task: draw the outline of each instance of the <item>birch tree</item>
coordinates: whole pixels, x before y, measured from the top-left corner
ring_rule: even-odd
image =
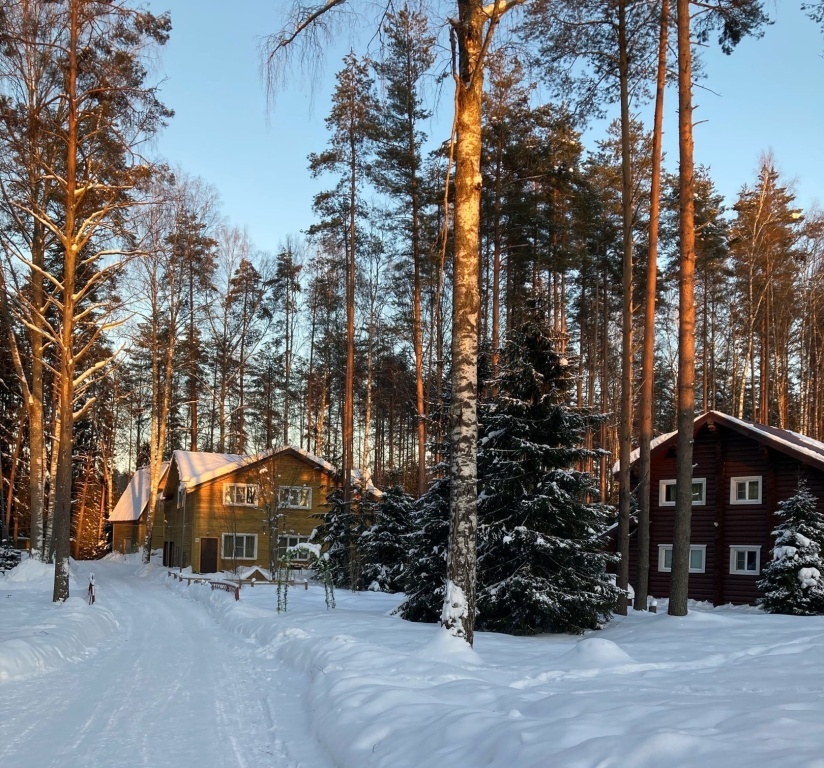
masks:
[[[457,0],[455,16],[449,19],[450,33],[457,59],[453,72],[455,87],[454,265],[453,273],[451,445],[451,524],[446,593],[442,622],[447,631],[471,644],[473,639],[476,592],[475,586],[477,522],[477,481],[476,458],[477,428],[477,378],[479,299],[479,243],[481,175],[481,110],[485,61],[496,30],[505,14],[526,0]],[[264,46],[264,57],[269,84],[276,83],[285,57],[293,50],[293,44],[300,35],[307,35],[309,43],[316,42],[329,13],[344,6],[346,0],[327,0],[314,5],[293,4],[291,20],[283,30],[267,39]]]

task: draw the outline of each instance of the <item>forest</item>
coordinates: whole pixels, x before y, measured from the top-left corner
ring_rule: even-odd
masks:
[[[313,200],[314,224],[276,244],[256,244],[221,212],[219,190],[154,156],[152,140],[173,118],[174,104],[162,104],[152,59],[174,33],[169,15],[152,13],[127,0],[0,0],[0,331],[7,354],[0,356],[0,533],[56,564],[55,600],[68,595],[67,558],[93,558],[106,552],[106,518],[134,469],[151,463],[155,479],[173,449],[248,454],[291,443],[340,466],[343,478],[360,466],[378,487],[438,498],[452,509],[451,550],[465,534],[470,560],[450,557],[448,582],[474,600],[474,529],[483,513],[487,558],[505,523],[477,479],[511,501],[539,491],[515,484],[500,456],[538,454],[534,478],[563,473],[569,497],[624,531],[635,499],[643,512],[645,491],[612,474],[612,466],[663,432],[690,433],[693,416],[710,409],[824,439],[824,291],[824,214],[799,207],[775,157],[766,152],[734,201],[724,199],[692,148],[692,88],[702,79],[701,50],[716,45],[732,56],[743,37],[763,35],[771,20],[760,0],[459,0],[455,3],[320,1],[291,4],[260,52],[268,88],[300,75],[298,62],[317,55],[337,26],[370,17],[381,44],[366,52],[351,51],[338,64],[326,126],[329,140],[307,158],[306,173],[325,183]],[[678,102],[679,158],[661,159],[664,98]],[[426,135],[435,101],[451,101],[454,87],[452,135]],[[584,146],[587,124],[615,113],[604,137]],[[806,5],[811,24],[824,22],[824,4]],[[516,421],[517,447],[495,445]],[[655,106],[649,125],[639,118],[641,105]],[[673,551],[673,579],[683,557]]]

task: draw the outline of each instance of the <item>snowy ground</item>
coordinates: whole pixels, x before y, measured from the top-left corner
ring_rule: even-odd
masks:
[[[322,588],[290,589],[288,613],[277,615],[274,587],[244,588],[238,603],[227,593],[172,582],[162,569],[112,559],[73,565],[73,594],[83,594],[90,569],[95,571],[98,601],[92,608],[76,597],[63,606],[51,605],[51,577],[45,566],[27,562],[0,580],[0,766],[79,768],[153,766],[204,768],[275,766],[279,768],[477,766],[640,768],[658,766],[824,766],[824,618],[771,617],[753,609],[692,606],[688,618],[633,614],[583,638],[551,636],[524,638],[479,634],[474,652],[447,639],[434,626],[410,624],[390,615],[398,597],[337,592],[337,609],[326,610]]]

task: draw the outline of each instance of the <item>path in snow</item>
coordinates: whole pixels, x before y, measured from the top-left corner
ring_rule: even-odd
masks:
[[[331,765],[303,724],[301,701],[294,698],[289,675],[252,645],[220,628],[202,608],[173,594],[155,580],[135,578],[135,569],[99,562],[78,565],[78,582],[85,583],[92,566],[97,583],[97,600],[114,614],[120,626],[110,641],[82,663],[67,664],[57,672],[3,685],[0,708],[7,716],[0,717],[0,766],[42,768],[137,768],[141,766],[185,768],[253,768],[276,765],[280,768],[320,768]]]

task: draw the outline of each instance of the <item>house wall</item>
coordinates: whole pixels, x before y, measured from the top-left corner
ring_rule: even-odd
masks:
[[[730,573],[730,546],[761,546],[761,572],[769,560],[774,541],[772,533],[778,521],[774,513],[780,501],[790,498],[796,493],[799,474],[803,474],[824,511],[824,473],[763,445],[755,440],[718,424],[713,427],[704,424],[696,434],[693,451],[694,479],[706,478],[705,504],[692,506],[691,545],[706,545],[705,573],[691,573],[689,577],[689,598],[716,603],[753,603],[760,595],[757,584],[762,575],[739,575]],[[660,504],[660,481],[675,479],[675,448],[663,448],[652,454],[651,470],[650,553],[649,593],[656,597],[668,597],[670,573],[659,569],[659,544],[672,544],[675,508]],[[762,497],[760,504],[730,504],[730,489],[732,477],[760,476],[762,480]],[[631,578],[637,574],[637,544],[634,536],[630,553]]]
[[[135,552],[142,546],[145,535],[145,524],[142,518],[137,521],[112,521],[112,551],[123,554]]]
[[[311,491],[311,510],[283,509],[279,527],[279,535],[292,534],[309,536],[320,521],[316,516],[326,511],[326,498],[331,488],[332,480],[328,474],[295,454],[285,453],[253,464],[205,483],[186,494],[184,509],[177,509],[177,476],[170,476],[168,499],[164,500],[167,541],[173,542],[175,553],[183,549],[183,566],[192,564],[194,572],[200,572],[203,538],[217,539],[218,555],[218,570],[231,570],[236,566],[269,566],[269,531],[264,507],[270,484],[276,488],[282,486],[308,487]],[[249,534],[257,537],[257,558],[251,559],[223,558],[223,534]],[[225,485],[237,483],[258,484],[260,488],[257,506],[225,504]]]

